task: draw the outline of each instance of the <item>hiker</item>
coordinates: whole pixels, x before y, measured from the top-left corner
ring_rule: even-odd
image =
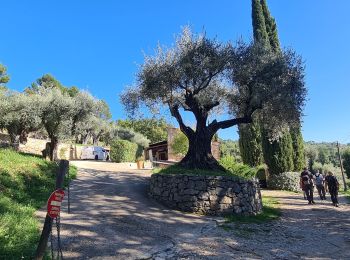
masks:
[[[339,205],[338,201],[338,197],[339,183],[337,179],[330,170],[328,173],[328,174],[325,179],[326,187],[327,190],[330,194],[333,205],[333,206],[338,207]]]
[[[325,192],[325,188],[324,183],[325,180],[323,176],[319,171],[318,169],[315,174],[315,182],[317,190],[321,200],[326,200]]]
[[[300,176],[300,185],[303,191],[305,191],[308,202],[308,204],[315,204],[313,197],[313,188],[314,190],[313,181],[313,175],[307,170],[306,166]]]

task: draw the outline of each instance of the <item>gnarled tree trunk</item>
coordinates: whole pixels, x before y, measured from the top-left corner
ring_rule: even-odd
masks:
[[[189,147],[188,151],[186,155],[179,164],[180,166],[191,169],[200,169],[219,170],[223,171],[225,170],[217,161],[212,154],[211,147],[211,142],[213,134],[209,130],[207,126],[205,128],[195,132],[191,135],[188,136],[189,140]]]
[[[49,144],[49,152],[47,154],[49,155],[50,161],[55,161],[57,158],[57,154],[58,138],[55,136],[53,136],[49,139],[51,139],[51,142],[47,144]]]

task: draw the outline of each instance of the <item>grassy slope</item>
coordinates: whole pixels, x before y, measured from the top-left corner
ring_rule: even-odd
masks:
[[[12,150],[6,149],[0,149],[0,259],[14,259],[29,258],[32,256],[39,238],[40,232],[38,226],[38,221],[34,216],[34,212],[45,204],[50,194],[54,189],[55,183],[55,172],[57,168],[55,163],[46,161],[36,156],[18,153]],[[76,176],[76,168],[71,167],[71,177]]]

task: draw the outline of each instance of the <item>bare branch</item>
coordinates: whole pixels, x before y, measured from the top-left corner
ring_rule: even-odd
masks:
[[[220,105],[220,102],[218,101],[215,102],[210,104],[204,105],[205,110],[208,111],[209,111],[215,107]]]
[[[182,117],[179,111],[179,107],[178,105],[174,105],[169,103],[169,108],[172,116],[175,117],[179,124],[181,131],[185,133],[188,136],[190,136],[194,134],[194,131],[189,127],[184,124]]]
[[[218,122],[215,119],[209,126],[210,130],[214,133],[218,131],[220,129],[224,129],[240,124],[247,123],[251,123],[252,121],[252,117],[250,116],[247,116],[243,117],[232,119],[222,121]]]

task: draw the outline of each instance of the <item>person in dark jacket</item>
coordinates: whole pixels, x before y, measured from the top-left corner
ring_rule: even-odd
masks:
[[[313,191],[314,187],[313,182],[313,175],[309,172],[307,168],[304,168],[304,169],[300,176],[300,185],[303,191],[305,191],[308,202],[308,204],[315,204],[313,197]]]
[[[339,206],[338,199],[339,183],[337,179],[333,174],[331,171],[329,171],[327,176],[325,177],[326,189],[330,194],[333,205],[334,206],[338,207]]]

